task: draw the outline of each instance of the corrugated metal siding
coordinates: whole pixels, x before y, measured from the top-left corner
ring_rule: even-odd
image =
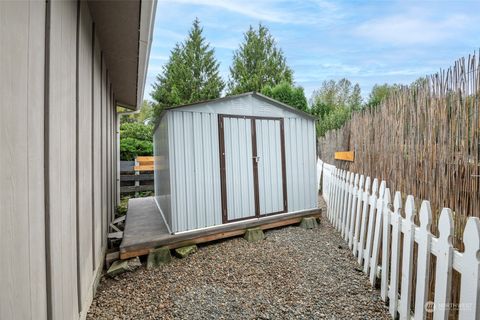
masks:
[[[316,185],[315,179],[316,175],[316,164],[315,129],[314,121],[302,118],[286,118],[284,124],[285,130],[286,166],[287,184],[288,206],[289,212],[313,208],[317,208]]]
[[[315,136],[314,121],[253,96],[245,96],[240,98],[169,110],[164,117],[168,123],[168,143],[171,201],[171,232],[178,232],[222,224],[219,152],[218,114],[230,114],[235,115],[280,117],[284,119],[285,141],[287,198],[288,197],[288,212],[317,208],[315,179],[316,175]],[[233,179],[227,178],[227,205],[230,219],[253,216],[254,208],[253,194],[247,186],[251,185],[250,176],[247,171],[252,172],[251,151],[251,141],[232,139],[232,131],[242,136],[248,136],[252,133],[247,128],[251,121],[245,120],[238,128],[238,119],[234,124],[231,119],[225,118],[226,126],[234,125],[225,131],[226,155],[236,152],[240,154],[231,158],[232,166],[230,174]],[[260,214],[283,211],[283,197],[280,149],[279,121],[266,121],[256,119],[257,137],[264,136],[257,139],[257,150],[261,158],[259,172]],[[156,184],[165,184],[166,177],[161,179],[157,176]],[[240,193],[243,198],[239,200],[233,200],[232,195]],[[240,167],[241,154],[244,158],[245,167]],[[155,140],[159,140],[160,126],[155,134]],[[237,174],[233,175],[234,169]]]
[[[169,133],[170,127],[168,124],[168,116],[164,116],[161,120],[157,128],[154,133],[154,145],[155,167],[154,173],[155,189],[155,197],[157,202],[170,229],[172,229],[171,200],[170,174],[169,151]]]
[[[166,115],[168,119],[169,135],[171,187],[172,201],[172,231],[177,232],[221,224],[220,176],[217,115],[204,113],[171,111]]]
[[[227,201],[227,214],[228,220],[235,220],[255,216],[255,206],[254,191],[252,154],[252,119],[232,118],[225,117],[223,122],[224,126],[225,156],[225,162]]]
[[[283,211],[284,207],[283,194],[282,160],[281,155],[280,120],[264,120],[256,119],[257,153],[259,157],[258,168],[259,194],[260,215]]]

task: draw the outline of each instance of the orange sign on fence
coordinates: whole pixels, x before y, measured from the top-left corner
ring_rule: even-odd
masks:
[[[354,151],[345,151],[341,152],[335,152],[335,159],[337,160],[341,160],[353,162],[354,160]]]
[[[135,172],[136,171],[153,171],[154,169],[154,157],[152,156],[140,156],[136,158],[136,162],[139,164],[134,167]]]

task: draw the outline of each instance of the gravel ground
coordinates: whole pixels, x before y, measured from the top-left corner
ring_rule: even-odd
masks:
[[[87,319],[348,319],[390,319],[378,291],[371,288],[366,275],[359,271],[358,264],[338,234],[323,217],[319,229],[305,230],[294,226],[268,231],[265,240],[259,243],[249,243],[240,237],[200,246],[198,252],[182,260],[174,258],[171,264],[155,270],[147,270],[145,266],[132,273],[123,274],[114,279],[103,277],[89,312]]]

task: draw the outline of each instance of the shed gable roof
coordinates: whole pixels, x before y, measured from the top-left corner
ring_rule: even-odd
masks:
[[[271,98],[259,93],[255,92],[246,93],[208,100],[177,106],[167,108],[164,110],[175,110],[180,109],[186,107],[190,107],[201,106],[207,104],[212,104],[225,101],[244,97],[249,96],[265,101],[282,109],[289,111],[305,118],[316,120],[316,117],[308,113],[290,106],[277,100]]]

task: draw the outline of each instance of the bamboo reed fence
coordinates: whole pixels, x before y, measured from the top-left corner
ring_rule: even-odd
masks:
[[[349,121],[340,129],[328,132],[325,136],[318,139],[318,151],[320,159],[341,169],[386,181],[390,189],[400,191],[404,197],[409,194],[415,196],[417,213],[420,207],[420,199],[429,200],[432,208],[433,218],[431,232],[438,237],[438,227],[439,213],[443,207],[452,208],[454,223],[453,247],[463,252],[463,232],[468,216],[480,217],[480,90],[480,80],[479,57],[474,54],[457,60],[452,67],[427,77],[423,83],[397,88],[378,108],[354,113]],[[335,151],[355,150],[355,162],[338,161],[334,159]],[[451,291],[451,301],[456,304],[459,300],[460,275],[454,272]],[[433,274],[435,270],[435,260],[433,257],[430,269]],[[434,291],[434,284],[430,282],[430,296]],[[419,226],[418,215],[414,221]],[[452,313],[450,318],[457,318]],[[413,254],[417,254],[416,246]]]
[[[346,125],[338,130],[327,132],[325,137],[319,138],[318,145],[320,158],[324,161],[346,170],[385,180],[392,190],[398,190],[404,194],[413,194],[416,199],[429,199],[433,212],[440,212],[442,207],[449,207],[454,211],[455,227],[454,247],[462,249],[462,234],[467,216],[480,216],[480,118],[479,114],[480,84],[479,58],[475,55],[456,61],[453,67],[430,76],[423,83],[409,87],[402,87],[395,91],[376,109],[355,113]],[[355,162],[334,161],[334,151],[355,150]],[[438,216],[434,214],[433,231],[437,235]]]

